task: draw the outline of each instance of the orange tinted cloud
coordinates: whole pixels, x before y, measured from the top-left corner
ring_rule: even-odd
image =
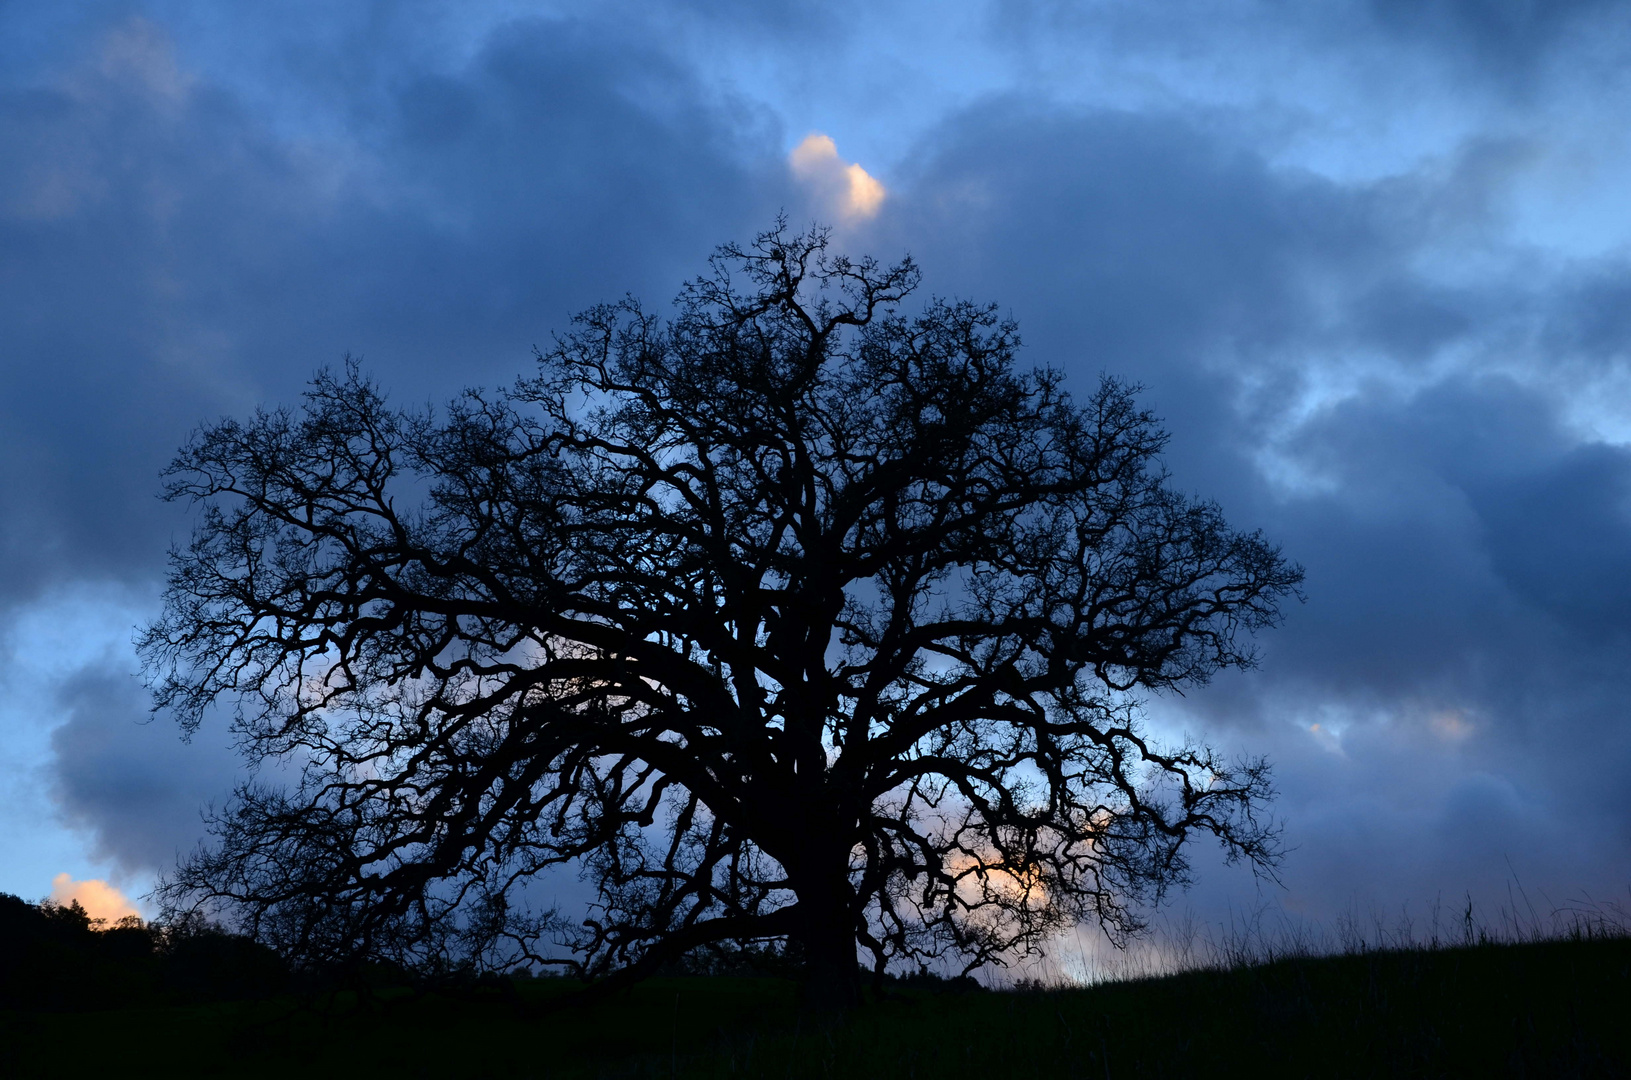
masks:
[[[64,906],[77,901],[92,920],[102,920],[108,927],[129,916],[139,916],[137,909],[120,891],[107,883],[97,879],[74,881],[66,872],[55,876],[52,883],[51,900]]]
[[[886,189],[859,164],[844,162],[839,156],[834,140],[825,134],[812,133],[799,143],[789,155],[789,165],[795,177],[815,190],[842,217],[850,219],[870,218],[876,214],[887,194]]]

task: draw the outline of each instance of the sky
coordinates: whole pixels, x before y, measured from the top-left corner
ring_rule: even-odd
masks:
[[[188,512],[157,500],[160,470],[198,423],[294,400],[314,371],[354,354],[403,402],[445,400],[466,385],[508,385],[579,308],[628,293],[664,302],[720,242],[750,238],[776,216],[830,222],[843,249],[919,260],[928,293],[995,301],[1020,322],[1026,357],[1090,388],[1102,371],[1136,382],[1173,435],[1166,459],[1177,487],[1217,500],[1236,526],[1262,529],[1307,569],[1306,597],[1262,643],[1260,666],[1149,704],[1152,726],[1274,761],[1289,852],[1277,884],[1198,859],[1199,881],[1174,904],[1214,920],[1262,906],[1315,921],[1451,907],[1625,902],[1631,873],[1631,197],[1631,5],[1590,0],[1128,0],[853,3],[281,2],[254,4],[0,0],[0,821],[0,892],[93,900],[116,917],[202,836],[200,809],[228,793],[241,767],[219,727],[183,743],[173,722],[149,719],[131,639],[158,606],[168,548],[190,533]]]

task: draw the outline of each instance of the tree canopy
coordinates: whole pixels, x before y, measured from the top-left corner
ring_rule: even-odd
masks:
[[[377,956],[432,965],[561,960],[586,977],[638,978],[694,950],[784,939],[802,950],[811,1001],[840,1007],[858,999],[859,963],[971,968],[1028,951],[1079,919],[1123,935],[1187,872],[1186,843],[1199,832],[1262,868],[1276,857],[1265,763],[1227,760],[1203,746],[1159,747],[1141,731],[1137,695],[1197,685],[1221,669],[1252,664],[1251,632],[1272,625],[1302,574],[1259,534],[1231,530],[1217,506],[1174,491],[1159,461],[1166,435],[1126,384],[1105,377],[1076,400],[1058,371],[1020,367],[1018,329],[992,306],[936,299],[905,313],[919,268],[835,255],[822,228],[794,234],[781,224],[746,246],[722,246],[665,317],[630,299],[589,309],[508,392],[467,391],[443,410],[395,408],[356,365],[316,377],[303,404],[203,426],[171,465],[167,495],[202,507],[191,544],[175,552],[164,612],[140,642],[158,704],[192,731],[215,706],[229,706],[246,755],[290,761],[297,784],[247,783],[211,824],[217,840],[182,864],[163,889],[168,903],[230,910],[243,928],[306,964]],[[525,883],[555,866],[577,867],[597,897],[581,924],[526,907]]]

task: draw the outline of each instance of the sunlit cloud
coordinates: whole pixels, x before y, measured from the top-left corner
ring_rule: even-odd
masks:
[[[102,880],[94,879],[74,881],[68,873],[59,873],[53,879],[50,899],[58,904],[67,905],[77,901],[93,921],[100,921],[108,927],[127,917],[139,917],[139,911],[119,890]]]
[[[812,133],[797,145],[789,154],[789,164],[794,177],[813,190],[838,217],[851,220],[872,218],[877,213],[887,195],[885,187],[857,163],[846,163],[840,158],[834,140],[825,134]]]

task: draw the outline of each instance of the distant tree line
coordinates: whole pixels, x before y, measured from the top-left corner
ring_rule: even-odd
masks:
[[[126,1008],[133,1005],[182,1004],[264,997],[283,992],[290,984],[290,970],[272,949],[195,917],[158,925],[131,916],[105,928],[78,904],[34,903],[0,892],[0,1009],[66,1011]]]

